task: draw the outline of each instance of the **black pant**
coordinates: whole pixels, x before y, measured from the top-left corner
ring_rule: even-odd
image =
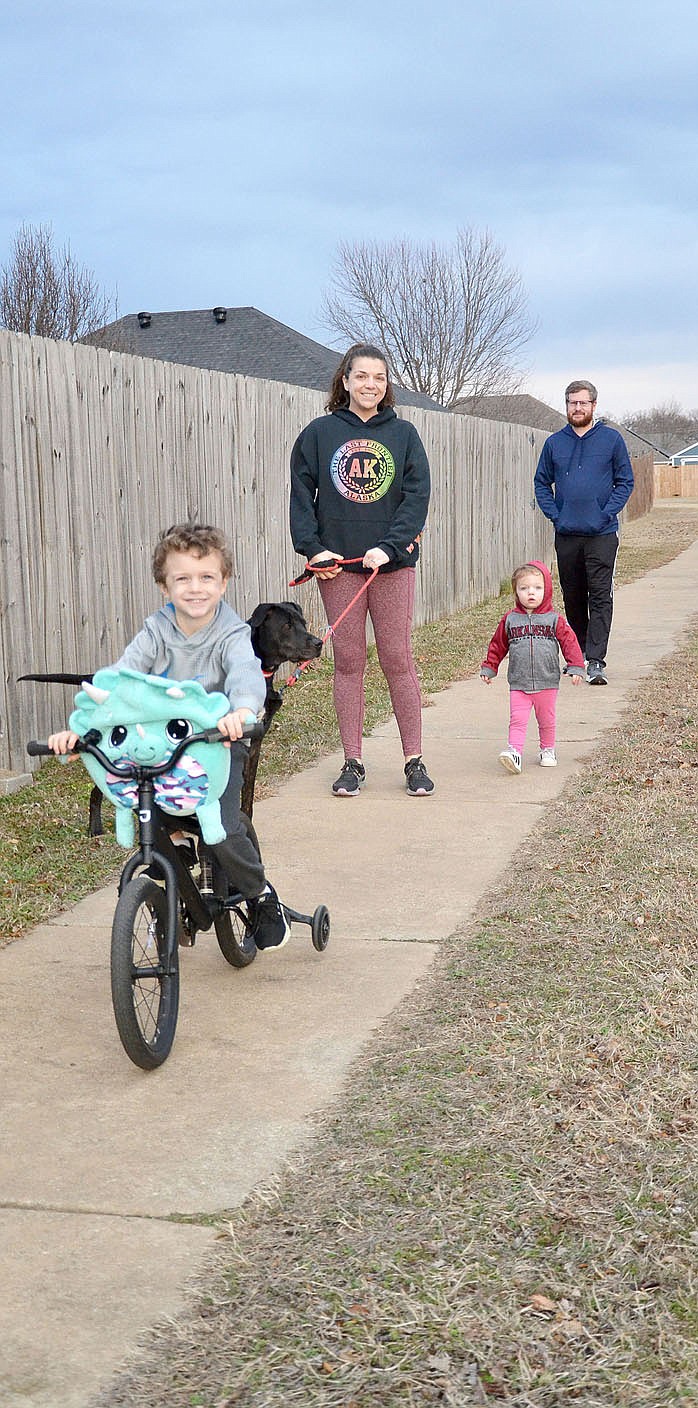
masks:
[[[555,547],[559,575],[567,619],[577,637],[581,649],[586,658],[605,664],[613,610],[613,575],[618,546],[618,535],[614,534],[592,536],[555,534]]]
[[[265,887],[265,872],[254,839],[254,829],[240,811],[240,794],[247,747],[244,743],[237,741],[231,744],[230,776],[225,790],[220,799],[222,823],[226,831],[226,840],[208,848],[232,888],[247,898],[258,896]]]

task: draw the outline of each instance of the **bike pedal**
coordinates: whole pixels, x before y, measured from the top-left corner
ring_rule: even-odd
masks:
[[[195,934],[184,922],[180,917],[177,927],[177,941],[179,947],[193,947],[195,943]]]

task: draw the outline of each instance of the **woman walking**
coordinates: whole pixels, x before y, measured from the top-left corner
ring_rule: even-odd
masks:
[[[347,613],[334,637],[334,700],[346,762],[332,789],[337,796],[357,796],[366,777],[362,756],[367,613],[372,621],[380,665],[386,678],[403,748],[406,789],[409,796],[427,796],[435,790],[421,757],[421,692],[410,645],[418,542],[426,520],[430,491],[429,467],[424,447],[414,425],[397,417],[386,355],[371,344],[358,343],[346,352],[335,374],[326,408],[328,413],[312,421],[301,433],[292,450],[290,522],[294,546],[315,568],[328,621],[333,624],[356,595],[363,577],[377,568],[379,573]]]

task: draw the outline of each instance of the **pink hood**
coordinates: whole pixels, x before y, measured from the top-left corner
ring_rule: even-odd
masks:
[[[552,577],[549,569],[543,562],[536,560],[530,560],[523,565],[533,568],[540,572],[544,580],[544,594],[543,599],[540,605],[533,614],[549,612],[553,611],[553,588]],[[515,609],[523,610],[515,592]]]

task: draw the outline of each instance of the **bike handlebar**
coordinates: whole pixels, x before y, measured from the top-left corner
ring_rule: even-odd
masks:
[[[26,751],[31,756],[56,756],[53,749],[50,748],[47,743],[41,742],[34,740],[29,740],[26,745]]]
[[[228,741],[217,728],[213,727],[191,735],[179,742],[165,761],[158,764],[137,763],[125,760],[121,762],[109,759],[97,745],[97,741],[88,734],[83,738],[77,738],[74,753],[89,753],[108,771],[115,776],[132,780],[139,774],[152,777],[158,776],[170,770],[187,747],[195,743],[219,743]],[[27,753],[32,757],[49,756],[57,756],[47,743],[29,739],[26,746]],[[266,731],[265,725],[259,722],[245,728],[242,738],[246,740],[261,739]]]

